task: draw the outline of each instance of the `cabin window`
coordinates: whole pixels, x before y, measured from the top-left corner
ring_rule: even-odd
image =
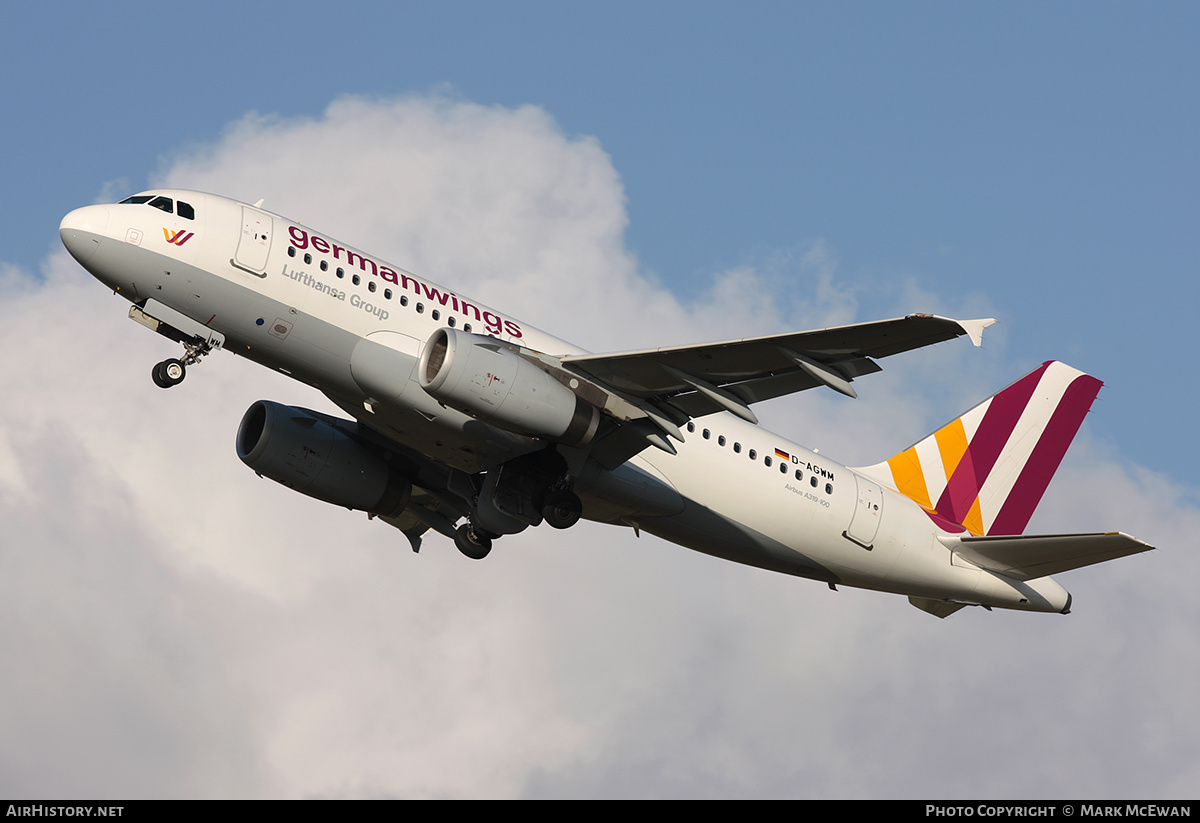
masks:
[[[694,433],[695,429],[695,424],[692,422],[688,422],[687,425],[687,431],[690,433]]]
[[[320,267],[321,271],[327,271],[328,269],[328,265],[327,261],[323,260],[320,263]]]
[[[407,306],[409,301],[408,302],[408,297],[405,295],[401,295],[400,300],[400,304],[403,306]]]
[[[706,429],[704,429],[702,433],[702,437],[706,440],[710,439],[710,434],[711,436],[710,430]]]
[[[718,445],[722,447],[726,446],[726,440],[725,436],[722,435],[718,437]]]
[[[361,279],[359,275],[356,274],[352,276],[352,281],[353,285],[357,286],[361,284]]]
[[[384,290],[384,295],[385,299],[389,300],[392,299],[392,292],[389,288]]]
[[[368,291],[372,293],[376,291],[376,285],[375,281],[370,281],[368,284]]]
[[[470,333],[472,329],[471,325],[469,323],[464,325],[464,331],[468,333]]]
[[[339,279],[343,279],[344,277],[344,270],[340,267],[338,267],[336,271],[336,275]]]
[[[440,319],[440,313],[438,309],[434,309],[431,314],[432,319],[436,321]]]
[[[311,254],[306,253],[303,258],[303,260],[306,265],[312,263],[312,258]]]
[[[742,448],[740,442],[735,442],[733,448],[734,452],[736,453],[740,453]]]
[[[795,472],[795,479],[798,481],[802,480],[802,474],[801,470],[797,469]]]
[[[810,485],[814,488],[816,488],[818,484],[817,478],[814,474],[814,476],[810,477]]]
[[[450,316],[447,321],[448,326],[452,328],[456,326],[456,317]]]
[[[772,464],[772,457],[768,455],[764,457],[764,464],[769,468]]]
[[[833,489],[832,484],[828,483],[825,486],[825,490],[826,494],[830,494],[830,496],[833,492]]]
[[[788,465],[782,461],[779,466],[781,474],[787,474],[788,469]]]
[[[756,450],[754,449],[750,449],[748,455],[751,460],[756,460],[757,456]]]
[[[181,201],[177,201],[177,213],[180,217],[191,220],[194,220],[195,216],[194,208],[188,203]]]
[[[417,313],[423,313],[424,308],[422,303],[418,302],[416,305],[416,309]]]
[[[294,258],[296,254],[296,250],[294,246],[289,246],[287,252],[289,257],[293,257]]]

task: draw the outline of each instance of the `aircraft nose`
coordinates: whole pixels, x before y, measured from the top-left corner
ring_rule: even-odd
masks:
[[[64,245],[70,253],[80,264],[85,265],[98,248],[105,235],[110,213],[104,206],[94,205],[76,209],[68,213],[60,222],[60,237]]]

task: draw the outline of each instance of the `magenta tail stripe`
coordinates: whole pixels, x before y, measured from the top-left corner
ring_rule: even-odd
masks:
[[[887,462],[867,469],[887,472],[897,489],[924,507],[936,500],[935,507],[926,511],[944,529],[946,521],[956,525],[952,530],[987,535],[1017,535],[1022,534],[1104,383],[1065,364],[1050,360]]]
[[[989,529],[987,534],[1022,534],[1027,524],[1103,384],[1099,379],[1083,374],[1071,383],[1032,452],[1015,485]]]
[[[966,518],[986,479],[1003,450],[1045,372],[1052,363],[1048,362],[994,396],[963,457],[946,486],[936,506],[937,511],[960,524]]]

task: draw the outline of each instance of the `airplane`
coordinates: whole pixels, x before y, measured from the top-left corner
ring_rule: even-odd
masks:
[[[582,519],[631,528],[719,558],[824,583],[901,594],[921,610],[943,618],[967,606],[1067,614],[1073,598],[1051,575],[1154,548],[1125,533],[1023,535],[1023,531],[1101,386],[1100,380],[1050,360],[945,426],[883,462],[853,469],[760,427],[752,404],[820,386],[855,398],[853,380],[881,370],[878,359],[966,335],[978,347],[990,319],[960,321],[931,314],[706,344],[595,354],[282,216],[251,204],[196,191],[153,189],[114,203],[73,209],[60,223],[61,242],[84,269],[126,301],[131,318],[183,346],[183,355],[153,365],[152,380],[162,388],[175,387],[207,354],[224,349],[308,384],[349,415],[348,419],[261,399],[246,411],[236,435],[236,453],[255,473],[323,502],[359,510],[400,530],[416,552],[429,531],[447,536],[467,558],[483,559],[497,539],[543,524],[564,530]]]

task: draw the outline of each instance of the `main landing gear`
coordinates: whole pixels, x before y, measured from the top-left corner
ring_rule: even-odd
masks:
[[[465,523],[456,529],[454,539],[455,544],[462,554],[471,559],[481,560],[487,556],[492,547],[492,539],[483,532],[470,523]]]
[[[453,534],[455,545],[464,556],[479,561],[487,556],[491,550],[493,542],[501,533],[510,534],[519,532],[529,526],[544,522],[556,529],[565,529],[575,525],[582,517],[582,501],[571,489],[567,480],[562,480],[540,495],[540,519],[534,514],[527,520],[522,521],[501,511],[489,509],[481,512],[478,499],[469,520],[456,528]]]
[[[542,509],[543,520],[554,529],[566,529],[576,524],[582,515],[582,504],[578,496],[573,493],[569,488],[560,487],[550,491],[546,496]]]
[[[208,342],[198,342],[192,340],[183,342],[185,349],[185,356],[181,359],[167,359],[155,365],[152,371],[152,378],[154,383],[161,388],[170,388],[182,382],[186,376],[187,367],[195,364],[213,349]]]

